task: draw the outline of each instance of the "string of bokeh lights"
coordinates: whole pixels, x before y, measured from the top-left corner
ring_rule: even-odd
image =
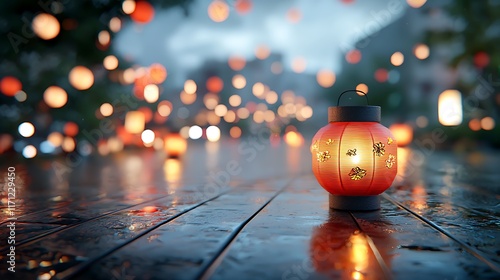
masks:
[[[142,106],[135,110],[127,112],[122,124],[116,127],[116,135],[98,140],[96,151],[102,155],[117,152],[130,145],[150,148],[178,153],[169,148],[167,138],[182,146],[180,139],[204,139],[216,143],[227,131],[221,131],[220,125],[222,121],[230,126],[227,132],[230,138],[240,138],[243,132],[240,122],[247,121],[268,126],[276,138],[284,130],[283,141],[292,146],[302,146],[304,139],[294,126],[290,124],[291,120],[302,122],[313,117],[314,110],[303,97],[288,89],[280,93],[261,82],[249,83],[248,78],[238,72],[245,68],[247,62],[244,57],[233,55],[227,61],[228,65],[234,72],[230,85],[226,85],[219,76],[211,76],[205,81],[186,80],[182,91],[176,96],[164,97],[162,85],[168,77],[167,69],[157,62],[149,66],[135,66],[120,70],[120,61],[115,55],[107,55],[102,62],[102,67],[108,71],[110,80],[125,85],[133,85],[132,94],[138,101],[156,105],[154,110],[147,106]],[[0,136],[0,154],[12,147],[26,158],[33,158],[40,152],[45,154],[68,153],[78,150],[81,154],[90,154],[93,149],[90,144],[78,145],[77,140],[80,130],[78,123],[66,122],[60,131],[51,131],[39,145],[15,140],[15,135],[4,134]],[[123,13],[137,24],[147,24],[154,18],[155,8],[147,1],[124,0],[122,4]],[[59,21],[52,15],[47,13],[40,13],[32,20],[32,29],[39,38],[45,40],[52,40],[60,34],[61,28]],[[158,127],[166,122],[174,111],[173,98],[179,98],[182,108],[177,108],[177,117],[183,119],[190,114],[190,106],[198,103],[204,106],[194,114],[193,124],[180,127],[178,138],[169,131]],[[376,82],[394,84],[399,82],[400,74],[396,68],[404,64],[405,55],[398,51],[387,58],[394,69],[379,68],[375,70],[373,76]],[[75,65],[68,75],[68,81],[73,88],[79,91],[85,91],[93,86],[95,78],[91,69],[82,65]],[[29,93],[23,91],[23,85],[17,77],[5,76],[0,81],[0,90],[4,95],[15,98],[20,104],[29,98]],[[49,108],[58,109],[68,105],[68,94],[64,88],[52,84],[43,93],[43,101]],[[214,0],[207,6],[207,16],[215,22],[223,22],[230,16],[232,7],[224,0]],[[99,32],[96,39],[98,44],[104,49],[111,44],[111,32],[120,32],[125,19],[113,16],[106,29]],[[320,69],[316,74],[316,81],[320,87],[331,88],[336,82],[336,75],[331,69]],[[460,91],[445,91],[439,101],[461,112],[462,108]],[[494,119],[487,116],[480,119],[475,118],[470,120],[469,127],[473,131],[494,129],[495,125]],[[115,105],[105,101],[97,109],[95,115],[97,119],[112,118],[115,113]],[[232,4],[239,17],[252,11],[252,0],[238,0]],[[22,138],[29,138],[36,134],[36,127],[31,122],[21,122],[17,131]],[[426,60],[430,54],[430,48],[421,42],[414,46],[412,53],[419,60]],[[300,23],[302,17],[300,9],[291,6],[284,17],[292,24]],[[289,66],[293,72],[299,74],[307,69],[307,60],[297,56]],[[362,59],[361,50],[353,49],[345,53],[345,61],[350,64],[358,64]],[[266,60],[272,52],[266,45],[258,45],[255,50],[255,59]],[[444,114],[438,119],[442,125],[459,125],[462,121],[462,115],[454,115],[452,120]],[[478,53],[474,59],[476,66],[487,66],[489,57],[484,53]],[[283,66],[280,61],[271,62],[270,71],[276,75],[283,72]],[[226,86],[237,92],[233,94],[224,101],[219,94]],[[426,116],[419,116],[416,120],[417,127],[425,128],[429,121]],[[407,0],[408,5],[414,8],[419,8],[427,1],[423,0]],[[365,83],[360,83],[355,88],[369,94],[369,86]],[[410,133],[411,127],[398,127],[406,131],[401,138]],[[243,100],[250,95],[254,96],[244,104]],[[353,1],[341,1],[347,4]],[[207,91],[200,90],[203,86]]]

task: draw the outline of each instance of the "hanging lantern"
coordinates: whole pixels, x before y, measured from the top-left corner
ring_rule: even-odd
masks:
[[[378,195],[383,192],[392,184],[397,172],[397,143],[389,129],[380,124],[381,110],[379,106],[366,106],[344,106],[330,107],[328,112],[329,124],[320,129],[313,138],[311,148],[313,173],[322,187],[330,193],[330,208],[345,210],[378,210],[380,206]],[[368,101],[365,92],[357,90],[348,90],[340,94],[339,99],[344,93],[352,91],[363,93]]]

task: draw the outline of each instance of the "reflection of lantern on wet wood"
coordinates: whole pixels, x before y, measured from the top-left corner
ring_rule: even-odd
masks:
[[[379,199],[377,195],[386,190],[392,183],[397,172],[397,144],[389,129],[380,124],[381,110],[379,106],[338,106],[329,108],[329,124],[319,130],[313,138],[311,147],[313,172],[321,186],[330,193],[330,207],[335,209],[348,210],[375,210],[379,208]]]

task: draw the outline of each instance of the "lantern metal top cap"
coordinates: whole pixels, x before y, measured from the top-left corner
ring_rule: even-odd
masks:
[[[328,108],[328,121],[331,122],[380,122],[381,118],[381,106],[335,106]]]
[[[368,98],[366,93],[362,91],[356,89],[354,90],[347,90],[341,93],[337,101],[337,106],[328,108],[328,121],[331,122],[380,122],[381,118],[381,110],[380,106],[369,106],[371,105],[361,106],[339,106],[340,100],[343,95],[348,92],[353,92],[362,93],[366,100],[367,104],[368,104]]]

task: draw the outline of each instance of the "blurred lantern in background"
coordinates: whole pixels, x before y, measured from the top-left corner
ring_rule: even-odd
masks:
[[[146,122],[144,113],[140,111],[131,111],[126,114],[125,121],[125,130],[129,133],[133,134],[137,134],[142,133],[145,127],[145,122]]]
[[[408,145],[412,142],[413,138],[413,128],[409,124],[403,123],[395,123],[390,126],[389,129],[394,136],[395,140],[396,140],[399,147],[403,147]]]
[[[397,172],[397,143],[390,131],[380,124],[381,110],[379,106],[338,106],[329,108],[329,124],[319,130],[313,138],[311,147],[312,157],[312,169],[320,185],[330,193],[330,207],[335,209],[348,210],[378,210],[380,206],[378,195],[383,192],[392,184]],[[344,93],[358,90],[348,90],[340,94],[339,99]]]
[[[182,137],[179,133],[169,133],[164,139],[164,148],[166,153],[169,158],[177,158],[181,156],[186,152],[187,148],[187,143],[186,139]]]
[[[438,104],[438,118],[440,123],[445,126],[454,126],[458,125],[462,123],[463,115],[462,103],[461,94],[458,90],[445,90],[439,95]]]

